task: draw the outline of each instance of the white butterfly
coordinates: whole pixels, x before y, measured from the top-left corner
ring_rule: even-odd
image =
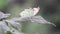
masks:
[[[38,13],[40,8],[38,7],[36,8],[32,8],[26,9],[20,13],[20,16],[23,17],[27,17],[34,16]]]
[[[25,20],[31,20],[32,22],[36,22],[35,21],[40,23],[47,24],[51,24],[55,26],[56,26],[56,25],[47,21],[41,16],[35,16],[39,11],[40,8],[38,6],[37,8],[33,8],[32,10],[32,8],[26,9],[19,14],[21,15],[19,16],[24,17]],[[26,17],[28,18],[25,18]]]

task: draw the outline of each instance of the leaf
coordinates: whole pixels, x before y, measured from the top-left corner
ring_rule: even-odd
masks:
[[[50,22],[49,22],[46,20],[41,16],[34,16],[30,18],[31,21],[40,23],[45,24],[50,24],[56,27],[56,25]]]
[[[13,34],[9,31],[7,31],[6,34]]]
[[[11,19],[10,20],[6,20],[7,23],[8,21],[8,26],[12,28],[14,28],[20,31],[21,29],[21,24],[20,23],[15,21],[16,20]]]
[[[50,24],[56,27],[56,25],[46,20],[41,16],[33,16],[31,17],[27,17],[22,19],[33,22],[37,22],[41,24]]]
[[[4,14],[4,13],[0,11],[0,19],[6,18],[10,16],[10,14]]]

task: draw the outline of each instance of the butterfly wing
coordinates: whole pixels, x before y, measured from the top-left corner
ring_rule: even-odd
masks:
[[[26,9],[20,13],[20,16],[23,17],[28,17],[33,16],[33,11],[30,7],[30,9]]]
[[[27,17],[34,16],[38,13],[40,8],[38,6],[37,8],[33,8],[32,10],[32,8],[26,9],[20,13],[20,16],[23,17]]]
[[[34,16],[35,15],[39,12],[40,8],[41,7],[36,7],[38,8],[33,8],[34,12]]]

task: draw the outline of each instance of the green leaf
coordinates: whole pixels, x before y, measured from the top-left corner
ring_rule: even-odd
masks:
[[[9,31],[7,31],[6,34],[13,34]]]

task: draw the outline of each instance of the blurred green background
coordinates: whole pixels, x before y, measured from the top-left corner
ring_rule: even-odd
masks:
[[[55,26],[57,27],[55,27],[51,25],[44,24],[32,23],[28,21],[29,22],[22,22],[22,25],[24,25],[22,28],[22,32],[25,32],[26,34],[26,32],[30,34],[34,34],[39,32],[39,34],[60,34],[60,0],[0,0],[0,11],[4,12],[5,13],[11,13],[11,14],[10,18],[15,17],[17,17],[22,10],[30,7],[35,7],[39,6],[41,8],[39,13],[37,14],[43,16],[46,20],[51,22],[57,25]]]

